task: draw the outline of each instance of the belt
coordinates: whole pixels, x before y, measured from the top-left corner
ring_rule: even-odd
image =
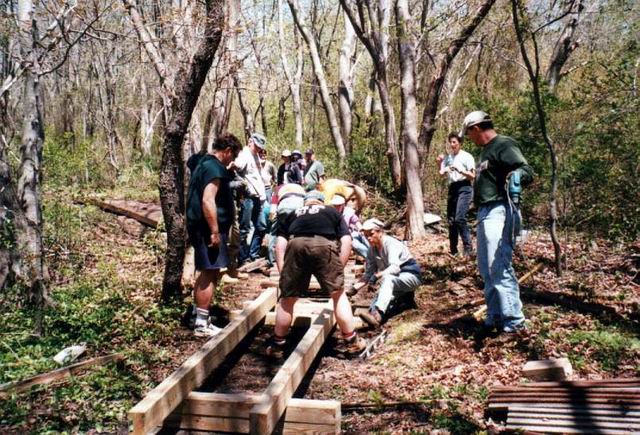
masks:
[[[330,241],[334,241],[338,240],[336,238],[332,238],[328,236],[315,234],[299,234],[291,236],[291,239],[300,238],[314,238],[318,237],[323,238]]]

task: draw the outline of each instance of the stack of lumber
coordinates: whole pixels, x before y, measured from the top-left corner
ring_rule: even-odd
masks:
[[[640,378],[592,381],[569,381],[522,384],[516,387],[497,387],[492,390],[489,399],[489,412],[507,412],[506,428],[510,430],[523,430],[546,433],[586,433],[619,434],[640,433]]]

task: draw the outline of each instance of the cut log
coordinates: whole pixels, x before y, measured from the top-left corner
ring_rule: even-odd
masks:
[[[181,367],[154,389],[129,412],[129,417],[133,424],[133,433],[138,434],[143,434],[159,425],[179,404],[193,389],[198,387],[238,344],[265,316],[276,304],[276,289],[271,288],[265,291],[254,301],[244,309],[242,315],[232,321],[223,329],[221,333],[209,340],[202,348],[183,363]]]
[[[271,433],[287,407],[290,400],[335,324],[335,317],[333,311],[326,308],[315,320],[303,337],[296,348],[278,372],[260,398],[259,402],[250,411],[250,434],[266,434]]]
[[[532,380],[542,381],[546,380],[551,381],[557,381],[564,380],[571,376],[573,372],[571,364],[567,358],[559,358],[557,359],[552,359],[533,361],[527,362],[523,368],[522,372],[522,376]]]
[[[120,361],[124,360],[124,356],[120,354],[112,354],[104,356],[98,357],[83,361],[49,372],[41,374],[19,381],[11,382],[0,385],[0,398],[5,397],[12,392],[21,392],[27,390],[33,386],[49,384],[66,378],[79,373],[91,367],[103,365],[115,361]]]
[[[109,200],[89,199],[87,202],[96,206],[104,210],[129,217],[151,227],[156,228],[161,220],[162,218],[162,212],[160,206],[154,204],[150,204],[129,200]]]
[[[249,273],[247,272],[252,272],[268,267],[268,260],[264,258],[259,258],[238,268],[238,272]]]

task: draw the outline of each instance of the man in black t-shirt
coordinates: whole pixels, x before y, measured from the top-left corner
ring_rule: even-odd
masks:
[[[235,136],[228,134],[219,137],[214,143],[212,153],[201,157],[192,171],[188,192],[186,213],[189,238],[194,249],[195,267],[199,274],[195,282],[193,296],[195,310],[195,327],[194,331],[196,336],[213,336],[221,330],[210,323],[209,307],[219,276],[220,269],[228,265],[227,236],[234,219],[233,197],[229,184],[233,175],[226,168],[240,152],[241,144]]]
[[[351,239],[347,226],[339,213],[332,207],[324,205],[324,197],[321,192],[311,191],[306,194],[304,206],[292,213],[278,230],[278,238],[276,244],[276,261],[280,276],[280,284],[281,298],[276,313],[275,333],[269,350],[275,354],[280,353],[285,343],[293,315],[293,309],[297,299],[307,291],[312,274],[316,277],[322,289],[330,294],[333,301],[336,318],[346,344],[348,353],[358,353],[366,347],[365,341],[356,335],[350,302],[344,292],[344,268],[348,260],[351,248]]]

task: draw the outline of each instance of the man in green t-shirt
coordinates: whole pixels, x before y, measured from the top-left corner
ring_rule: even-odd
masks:
[[[220,275],[220,269],[228,266],[227,238],[234,219],[234,208],[232,192],[229,184],[233,176],[227,167],[236,158],[242,147],[238,139],[230,134],[219,136],[214,143],[212,152],[201,157],[192,172],[188,192],[186,213],[189,238],[194,249],[195,267],[199,273],[196,279],[193,293],[195,321],[195,336],[214,336],[221,330],[210,323],[209,306]]]
[[[484,281],[484,291],[487,308],[487,318],[484,326],[489,329],[497,328],[501,332],[513,333],[524,328],[524,319],[518,284],[512,264],[512,259],[515,236],[514,232],[519,223],[519,214],[516,201],[509,194],[508,184],[510,177],[518,177],[523,186],[529,184],[533,178],[533,171],[522,154],[518,143],[510,137],[498,135],[488,114],[481,111],[473,111],[465,117],[460,137],[467,136],[482,149],[478,162],[474,187],[474,201],[478,207],[477,246],[477,255],[478,267]]]
[[[308,192],[315,189],[319,189],[321,185],[325,178],[324,166],[321,162],[315,159],[315,154],[312,149],[308,149],[305,154],[305,158],[307,165],[304,171],[304,176],[303,185]]]

